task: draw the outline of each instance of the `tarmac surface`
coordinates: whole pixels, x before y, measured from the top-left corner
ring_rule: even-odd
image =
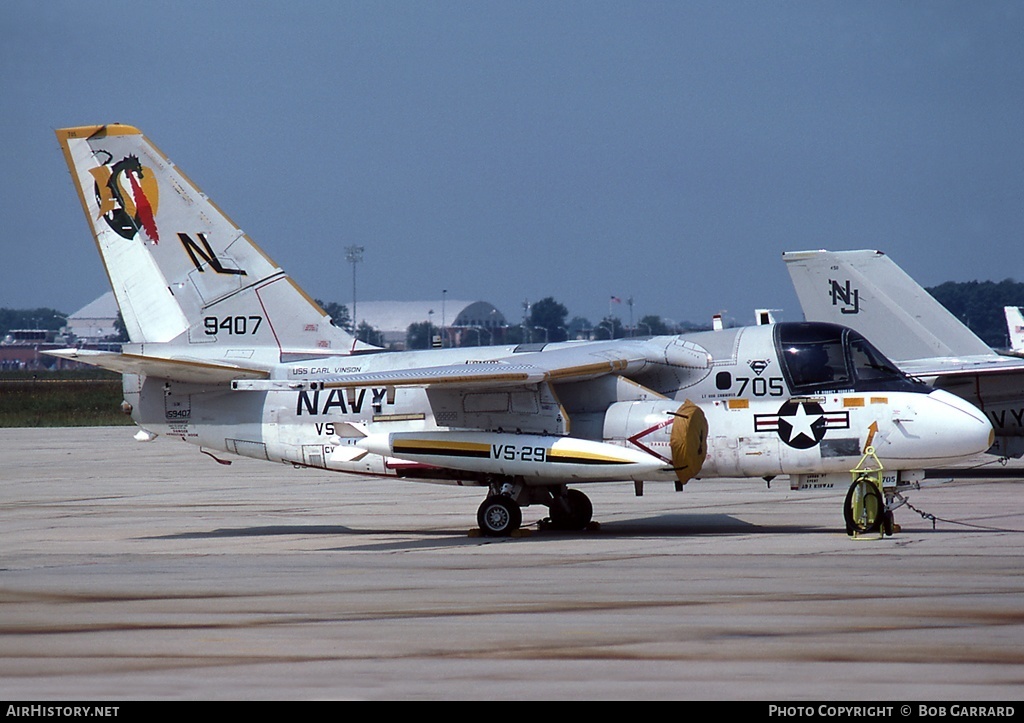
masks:
[[[0,429],[0,700],[515,699],[678,699],[788,701],[1014,701],[1024,689],[1024,483],[1013,478],[956,480],[910,492],[911,508],[895,513],[902,530],[890,538],[846,536],[841,511],[844,490],[791,493],[785,480],[692,481],[681,494],[654,484],[638,499],[631,484],[586,485],[600,529],[571,534],[537,531],[545,507],[525,508],[523,537],[495,540],[470,535],[483,490],[341,475],[237,458],[227,467],[174,438],[135,443],[132,428]]]

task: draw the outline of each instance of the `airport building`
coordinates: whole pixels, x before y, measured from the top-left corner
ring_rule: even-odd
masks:
[[[70,338],[74,340],[74,346],[91,346],[105,343],[118,334],[115,324],[119,311],[113,291],[109,291],[103,295],[72,314],[68,318],[65,331]]]
[[[115,323],[118,315],[118,309],[114,295],[111,290],[68,317],[66,325],[59,332],[45,329],[12,329],[0,339],[0,370],[33,370],[81,368],[85,366],[76,362],[46,355],[45,351],[72,347],[107,350],[120,350],[120,343],[112,341],[118,334]]]
[[[45,355],[44,351],[57,349],[67,346],[59,340],[58,332],[42,329],[11,329],[0,341],[0,372],[12,371],[66,368],[70,366],[63,360]]]
[[[432,328],[433,346],[482,346],[504,343],[504,330],[508,324],[502,313],[491,303],[484,301],[467,301],[447,299],[431,301],[357,301],[356,308],[359,323],[366,323],[383,334],[383,345],[394,348],[406,348],[409,326],[426,323]]]

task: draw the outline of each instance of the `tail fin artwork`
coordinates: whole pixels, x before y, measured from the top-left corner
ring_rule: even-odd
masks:
[[[1016,356],[1024,356],[1024,315],[1022,315],[1020,307],[1012,306],[1005,306],[1004,311],[1007,324],[1007,328],[1009,340],[1009,353]]]
[[[138,129],[121,124],[60,129],[56,132],[132,342],[159,358],[161,345],[171,345],[178,354],[209,361],[248,358],[256,366],[280,362],[291,356],[353,353],[372,349],[333,324],[324,311],[305,293]]]
[[[947,310],[888,257],[880,251],[864,250],[837,252],[819,251],[785,252],[783,257],[807,321],[829,321],[850,327],[869,337],[880,350],[896,362],[937,357],[960,357],[995,356],[995,352]]]

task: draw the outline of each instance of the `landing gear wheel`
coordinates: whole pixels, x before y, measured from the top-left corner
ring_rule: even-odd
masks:
[[[883,536],[892,536],[895,528],[894,517],[893,512],[887,509],[883,514],[882,527]]]
[[[490,537],[508,537],[521,527],[522,520],[522,513],[520,507],[508,497],[499,495],[492,495],[484,500],[478,510],[477,518],[479,527],[483,534]]]
[[[550,514],[550,525],[552,529],[561,530],[584,530],[592,520],[593,510],[592,503],[584,493],[574,489],[569,489],[562,500],[557,499],[552,502],[549,508]]]
[[[853,536],[860,534],[878,532],[884,522],[888,521],[888,534],[891,535],[892,523],[892,514],[885,509],[885,505],[877,487],[872,480],[862,477],[854,481],[847,494],[844,505],[844,512],[847,534]]]

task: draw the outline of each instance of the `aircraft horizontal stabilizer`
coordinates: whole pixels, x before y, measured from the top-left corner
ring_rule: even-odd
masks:
[[[123,374],[143,374],[180,382],[219,383],[228,383],[240,379],[263,379],[269,375],[266,371],[231,365],[179,358],[170,359],[115,352],[71,348],[44,352],[50,355],[106,369]]]

